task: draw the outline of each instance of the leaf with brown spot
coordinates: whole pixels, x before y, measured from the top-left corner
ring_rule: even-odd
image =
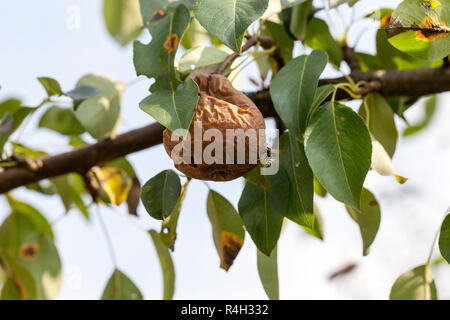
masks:
[[[434,61],[442,59],[450,54],[450,1],[446,0],[437,1],[435,0],[425,0],[421,1],[413,0],[404,0],[393,13],[388,23],[385,28],[390,43],[396,48],[414,57],[421,59]]]
[[[30,259],[35,258],[40,248],[38,244],[35,242],[28,242],[30,243],[26,243],[21,246],[19,252],[20,257],[24,259]]]
[[[220,267],[227,270],[231,267],[242,246],[244,241],[245,233],[242,220],[238,213],[229,201],[213,190],[210,190],[207,201],[207,213],[212,226],[213,238],[215,246],[221,261]]]
[[[165,43],[164,42],[164,47],[166,51],[170,54],[171,52],[177,48],[178,44],[178,36],[175,34],[170,34]]]
[[[26,268],[16,261],[6,252],[0,247],[0,255],[1,259],[5,262],[5,269],[7,276],[6,282],[4,284],[1,293],[0,300],[34,300],[38,299],[38,290],[37,285],[32,275]]]

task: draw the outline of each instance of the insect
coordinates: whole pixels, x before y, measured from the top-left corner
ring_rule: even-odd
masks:
[[[282,153],[287,154],[290,152],[283,150],[273,149],[267,146],[266,147],[261,157],[260,161],[263,167],[267,168],[271,167],[274,162],[276,161],[273,157],[273,153]]]

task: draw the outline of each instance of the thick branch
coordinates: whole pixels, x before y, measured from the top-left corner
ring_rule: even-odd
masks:
[[[81,147],[68,152],[53,156],[40,158],[38,162],[39,166],[34,168],[24,165],[6,169],[0,173],[0,194],[15,188],[45,179],[73,172],[84,173],[92,167],[156,145],[162,142],[162,132],[164,128],[159,124],[151,124],[151,125],[122,134],[110,139],[103,140],[95,144]],[[386,96],[405,96],[416,97],[424,95],[450,91],[450,68],[426,68],[420,69],[400,71],[396,70],[368,72],[354,71],[351,76],[355,82],[365,81],[369,84],[365,93],[377,91]],[[265,117],[273,117],[275,113],[269,92],[266,90],[247,94],[261,110]],[[320,81],[320,85],[341,83],[346,81],[345,77],[336,79],[324,79]],[[337,98],[344,99],[349,97],[341,93]]]

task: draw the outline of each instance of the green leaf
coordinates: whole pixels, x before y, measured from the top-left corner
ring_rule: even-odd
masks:
[[[174,245],[176,238],[176,230],[179,216],[181,209],[182,204],[184,200],[190,180],[187,180],[183,186],[179,197],[172,211],[168,217],[164,219],[161,228],[160,236],[163,243],[173,251],[174,249]]]
[[[284,9],[292,7],[296,5],[304,2],[308,0],[281,0],[281,5],[283,10]]]
[[[308,56],[304,55],[291,60],[274,78],[270,88],[270,92],[275,109],[285,125],[294,136],[301,141],[304,140],[302,136],[307,126],[307,120],[312,108],[318,82],[319,78],[327,63],[327,57],[325,51],[314,51]]]
[[[257,251],[257,264],[258,272],[261,282],[266,293],[270,300],[279,300],[279,285],[278,274],[277,251],[276,245],[270,254],[270,256],[268,256],[258,250]]]
[[[58,81],[52,78],[46,77],[37,77],[38,80],[42,85],[46,91],[46,92],[48,96],[49,97],[57,95],[59,96],[63,93],[60,85]]]
[[[437,292],[431,269],[426,265],[422,265],[404,273],[395,281],[390,293],[390,300],[437,300]]]
[[[262,175],[261,172],[261,167],[258,166],[250,171],[244,175],[244,178],[249,182],[261,187],[269,189],[271,188],[269,181],[266,175]]]
[[[84,100],[78,107],[75,112],[76,117],[90,135],[96,139],[102,139],[110,136],[116,127],[119,119],[121,98],[125,85],[107,76],[98,74],[88,74],[80,79],[77,84],[77,87],[84,86],[88,86],[96,88],[101,91],[101,94]]]
[[[81,102],[85,100],[86,99],[97,96],[101,94],[101,91],[96,88],[92,86],[85,85],[81,85],[63,94],[73,99],[75,104],[74,108],[75,112]]]
[[[154,230],[150,230],[149,233],[152,239],[159,258],[162,270],[163,271],[164,287],[163,300],[170,300],[173,298],[175,282],[175,272],[174,267],[170,253],[167,246],[163,243],[160,237],[160,234]]]
[[[119,270],[115,269],[107,284],[105,288],[101,300],[141,300],[143,299],[142,295],[140,291],[132,281],[123,273]]]
[[[320,19],[316,18],[312,18],[309,22],[307,26],[306,36],[305,40],[305,44],[313,49],[321,49],[327,52],[330,62],[337,68],[339,68],[343,57],[341,47],[338,43],[333,37],[330,32],[328,26],[326,22]]]
[[[44,113],[39,122],[39,127],[47,128],[58,132],[64,135],[77,135],[81,134],[85,132],[85,130],[75,116],[74,112],[71,109],[63,108],[56,106],[52,106]]]
[[[363,188],[361,195],[361,206],[360,210],[355,209],[349,206],[346,206],[347,211],[351,217],[359,226],[363,242],[363,255],[368,255],[369,251],[369,248],[373,242],[377,234],[379,227],[381,218],[380,207],[378,202],[373,194],[367,189]]]
[[[13,128],[14,122],[13,118],[9,112],[6,112],[0,122],[0,134],[4,134],[11,130]]]
[[[425,112],[423,117],[418,124],[408,126],[404,131],[403,134],[404,137],[412,135],[417,133],[423,129],[426,128],[433,118],[438,104],[437,105],[438,100],[437,95],[433,95],[426,101],[425,106]]]
[[[313,214],[309,213],[306,213],[306,214],[302,216],[303,222],[300,223],[305,231],[309,234],[323,241],[324,237],[323,224],[323,220],[322,215],[317,205],[315,203],[314,205],[314,212]]]
[[[14,99],[9,99],[0,103],[0,118],[4,119],[3,118],[7,112],[11,115],[13,119],[13,123],[12,127],[8,131],[4,133],[0,133],[0,155],[3,151],[3,148],[8,139],[13,132],[20,126],[23,121],[30,113],[34,111],[34,108],[25,107],[21,106],[21,101]]]
[[[267,255],[271,253],[277,242],[280,235],[284,216],[286,213],[289,195],[289,186],[286,182],[288,178],[284,170],[280,168],[279,172],[273,176],[267,176],[271,186],[270,190],[260,187],[246,181],[246,183],[238,204],[238,210],[244,223],[246,229],[250,235],[258,249],[262,252]]]
[[[360,209],[360,198],[363,184],[371,163],[372,146],[370,134],[362,119],[350,108],[342,104],[330,102],[318,109],[312,117],[305,137],[306,155],[315,175],[327,191],[336,199],[357,209]]]
[[[111,36],[123,46],[125,45],[137,37],[141,33],[142,27],[142,23],[139,4],[138,0],[104,0],[103,11],[104,19],[107,29]]]
[[[213,237],[215,246],[220,258],[221,263],[220,266],[227,271],[231,267],[243,244],[245,235],[242,221],[238,213],[234,208],[231,203],[215,191],[210,190],[208,195],[207,204],[207,213],[212,226]]]
[[[172,170],[164,170],[145,183],[142,189],[141,198],[145,208],[149,214],[151,216],[156,219],[163,219],[169,216],[172,212],[181,194],[181,186],[179,176]]]
[[[179,62],[178,69],[182,75],[187,75],[195,69],[201,68],[205,67],[218,66],[227,58],[228,54],[221,50],[214,47],[196,47],[185,52],[185,53],[181,58]]]
[[[377,93],[373,93],[366,96],[367,110],[363,103],[359,110],[359,115],[368,122],[368,127],[370,132],[375,139],[380,142],[391,158],[394,155],[398,138],[398,133],[394,119],[394,112],[385,99]]]
[[[58,295],[61,284],[61,264],[58,252],[49,233],[50,230],[44,231],[39,230],[32,219],[18,211],[13,211],[0,227],[0,248],[6,252],[19,264],[28,270],[36,281],[39,299],[55,299]]]
[[[191,10],[193,5],[193,0],[139,0],[141,11],[142,16],[143,20],[146,25],[157,21],[162,17],[164,17],[166,9],[170,7],[175,7],[180,4],[184,4],[186,6]]]
[[[262,26],[262,35],[270,36],[276,40],[280,47],[281,53],[283,57],[286,62],[290,61],[292,58],[292,53],[294,45],[294,41],[286,31],[283,25],[267,20],[266,20]]]
[[[141,101],[139,105],[142,110],[150,115],[161,124],[172,131],[179,129],[188,129],[192,121],[199,97],[198,96],[198,86],[192,79],[188,79],[184,84],[180,85],[176,91],[164,90],[156,91]]]
[[[307,31],[308,19],[312,6],[312,0],[307,0],[293,7],[292,10],[290,22],[289,27],[290,32],[294,35],[297,40],[304,41],[306,36]]]
[[[6,263],[6,267],[10,275],[7,280],[2,289],[0,299],[3,300],[36,300],[39,298],[37,285],[35,280],[29,271],[19,263],[5,251],[0,247],[0,258]]]
[[[324,187],[323,187],[315,176],[314,177],[314,193],[320,196],[321,197],[326,197],[327,193],[327,192]]]
[[[192,17],[191,21],[182,38],[181,41],[182,46],[186,49],[190,49],[193,48],[203,46],[208,38],[209,38],[207,31],[201,26],[197,19],[193,18]]]
[[[442,255],[445,260],[450,264],[450,214],[448,214],[444,220],[441,227],[439,241],[439,248]]]
[[[135,40],[133,47],[134,51],[134,56],[133,60],[137,75],[144,75],[150,78],[155,78],[159,86],[163,89],[174,91],[179,83],[178,75],[176,73],[174,62],[175,57],[179,44],[179,42],[190,22],[190,11],[183,5],[179,5],[176,9],[172,8],[168,10],[166,15],[161,19],[147,26],[152,37],[151,42],[145,45]]]
[[[312,214],[314,209],[313,204],[313,175],[312,170],[305,155],[304,146],[294,139],[289,132],[284,133],[280,139],[280,150],[284,150],[280,155],[280,167],[286,171],[290,187],[288,208],[285,217],[301,225],[305,225],[305,219],[307,214]],[[311,228],[313,225],[307,224],[306,226]]]
[[[449,55],[450,51],[450,2],[447,0],[438,1],[434,0],[421,1],[415,0],[404,0],[393,12],[389,24],[385,27],[390,43],[398,49],[410,55],[421,59],[433,61],[439,60]]]
[[[351,7],[359,0],[329,0],[329,4],[330,8],[335,8],[342,4],[346,3]]]
[[[212,35],[216,37],[237,53],[241,53],[241,46],[244,33],[249,26],[256,20],[262,16],[268,7],[269,0],[223,0],[219,1],[215,0],[194,0],[194,12],[195,16],[203,27]]]

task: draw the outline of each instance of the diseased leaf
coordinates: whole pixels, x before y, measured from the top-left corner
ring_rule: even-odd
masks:
[[[61,264],[58,252],[49,233],[50,230],[39,231],[40,226],[35,225],[34,221],[27,216],[28,212],[24,214],[18,211],[13,211],[0,227],[0,248],[5,252],[16,262],[29,271],[35,281],[37,286],[39,299],[55,299],[58,295],[61,284]]]
[[[142,189],[141,197],[143,204],[149,215],[156,219],[160,219],[161,220],[168,217],[173,212],[181,193],[181,186],[179,176],[172,170],[164,170],[145,183]]]
[[[246,183],[238,204],[239,213],[242,218],[245,227],[256,245],[260,251],[267,255],[271,253],[277,242],[280,235],[284,216],[286,213],[289,195],[289,186],[286,182],[288,178],[284,170],[280,168],[279,172],[275,175],[267,177],[271,186],[270,190],[260,187],[246,181]]]
[[[413,56],[421,59],[434,61],[439,60],[449,55],[450,51],[450,2],[447,0],[436,1],[426,0],[404,0],[394,11],[388,25],[385,28],[390,43],[396,48]]]
[[[305,137],[306,155],[315,175],[327,191],[336,199],[357,209],[360,209],[360,197],[363,184],[371,163],[372,147],[370,135],[362,119],[350,108],[342,104],[330,102],[318,109],[312,117]]]
[[[137,37],[141,33],[142,27],[142,21],[140,13],[140,8],[138,0],[104,0],[103,9],[104,20],[108,31],[113,38],[123,46],[125,45]]]
[[[328,54],[329,60],[336,68],[339,68],[343,57],[341,47],[338,43],[333,37],[330,32],[328,26],[326,22],[320,19],[316,18],[312,18],[307,25],[307,29],[306,33],[305,44],[313,49],[319,49],[324,50]]]
[[[143,299],[142,295],[140,291],[132,281],[123,273],[119,270],[115,269],[107,284],[105,288],[101,300],[141,300]]]
[[[215,246],[220,258],[221,263],[220,266],[227,271],[233,263],[243,244],[244,240],[245,232],[243,227],[243,223],[238,213],[231,204],[223,197],[215,191],[210,190],[208,195],[207,204],[207,213],[212,226],[213,236]]]
[[[175,283],[175,272],[173,262],[168,248],[162,241],[159,233],[154,230],[150,230],[149,233],[152,239],[159,258],[163,274],[164,285],[163,300],[170,300],[173,298]]]
[[[141,11],[142,17],[145,25],[150,24],[157,21],[166,15],[167,8],[172,8],[177,6],[183,4],[188,7],[188,9],[192,10],[193,4],[193,0],[139,0]]]
[[[78,135],[83,133],[86,131],[77,119],[75,115],[71,109],[63,108],[56,106],[51,106],[42,116],[39,122],[39,127],[47,128],[58,132],[64,135]]]
[[[109,167],[105,166],[100,168],[99,167],[95,167],[91,169],[94,173],[102,189],[108,197],[111,203],[117,206],[126,201],[132,184],[132,179],[126,172],[121,169],[113,167]]]
[[[279,300],[279,287],[278,274],[277,251],[276,245],[270,254],[270,256],[268,256],[258,250],[257,251],[257,264],[258,272],[261,282],[268,297],[272,300]]]
[[[241,46],[244,33],[250,24],[262,16],[268,7],[268,0],[224,0],[220,1],[212,0],[194,0],[194,12],[195,16],[203,27],[212,35],[216,37],[237,53],[241,53]]]
[[[198,96],[198,86],[192,79],[188,79],[184,84],[180,85],[176,91],[164,90],[156,91],[141,101],[139,105],[141,109],[150,115],[161,124],[172,131],[179,129],[188,129],[192,121],[199,97]]]
[[[380,207],[378,202],[373,194],[367,189],[363,188],[361,195],[361,206],[360,211],[347,205],[346,208],[351,217],[358,225],[360,229],[361,234],[363,243],[363,255],[365,256],[369,254],[369,248],[373,242],[377,234],[379,228],[381,217]]]
[[[3,300],[36,300],[39,298],[37,285],[35,280],[31,274],[27,269],[17,262],[17,261],[1,248],[0,249],[0,258],[6,263],[6,267],[8,271],[11,275],[7,280],[2,289],[0,299]]]
[[[57,95],[59,96],[63,93],[60,85],[57,80],[47,77],[37,77],[38,80],[42,85],[46,91],[46,92],[48,96],[49,97]]]
[[[114,131],[117,125],[119,118],[122,92],[126,86],[122,83],[105,75],[95,74],[88,74],[80,79],[77,84],[77,87],[84,86],[88,86],[93,87],[101,91],[101,94],[96,96],[85,99],[78,107],[75,112],[76,117],[90,135],[96,139],[102,139],[111,135]]]
[[[166,14],[159,20],[147,26],[152,37],[151,42],[146,45],[135,40],[133,47],[134,55],[133,60],[137,75],[144,75],[150,78],[155,78],[160,90],[167,90],[174,91],[180,82],[178,75],[175,70],[174,61],[179,44],[179,42],[190,22],[190,12],[184,5],[180,5],[176,8],[172,8],[168,9]],[[152,92],[158,91],[152,87]]]
[[[327,63],[327,57],[325,51],[317,50],[306,56],[301,56],[292,60],[277,74],[273,80],[270,88],[270,92],[275,109],[288,129],[299,141],[303,141],[303,134],[307,125],[308,116],[312,108],[319,78]]]
[[[394,113],[392,109],[383,97],[377,93],[373,93],[366,96],[367,110],[363,103],[359,110],[360,116],[367,121],[369,130],[373,137],[382,144],[384,148],[391,158],[394,155],[398,137],[398,133],[394,119]],[[370,113],[367,116],[367,111]]]
[[[404,273],[395,281],[390,293],[390,300],[437,300],[437,292],[432,272],[428,265],[422,265]]]
[[[448,214],[445,218],[443,222],[440,230],[439,243],[439,248],[442,255],[445,260],[450,264],[450,214]]]

